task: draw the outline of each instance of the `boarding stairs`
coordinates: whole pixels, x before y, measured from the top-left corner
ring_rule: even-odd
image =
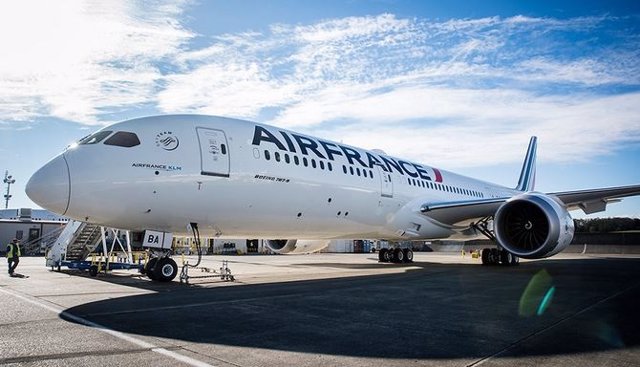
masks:
[[[53,267],[60,265],[62,261],[82,261],[86,259],[91,252],[95,249],[97,245],[101,243],[102,231],[100,226],[78,221],[71,220],[66,225],[56,240],[46,251],[46,258],[47,266]]]

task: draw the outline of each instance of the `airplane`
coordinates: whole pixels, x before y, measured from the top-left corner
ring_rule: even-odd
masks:
[[[571,243],[575,226],[568,211],[580,209],[589,214],[606,210],[607,204],[640,193],[640,185],[545,193],[534,191],[537,137],[531,138],[516,188],[510,188],[460,175],[446,170],[390,156],[379,150],[367,150],[259,123],[215,116],[195,115],[163,115],[132,119],[107,126],[71,145],[33,174],[26,186],[26,193],[34,202],[51,211],[81,221],[134,231],[145,231],[145,244],[153,255],[145,271],[153,280],[170,281],[177,275],[177,265],[171,257],[170,239],[174,234],[228,238],[267,238],[266,245],[276,253],[320,250],[332,239],[361,238],[399,241],[488,238],[495,241],[496,247],[482,250],[482,264],[516,265],[519,258],[538,259],[556,255]],[[379,251],[380,262],[413,261],[413,251],[397,247]]]

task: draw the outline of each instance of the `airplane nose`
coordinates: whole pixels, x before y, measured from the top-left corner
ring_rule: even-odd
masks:
[[[64,215],[68,209],[70,197],[70,176],[67,162],[63,155],[59,155],[50,161],[33,174],[26,186],[25,190],[28,197],[33,201],[42,207],[58,214]]]

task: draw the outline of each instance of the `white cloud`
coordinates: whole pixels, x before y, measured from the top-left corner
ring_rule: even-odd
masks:
[[[520,92],[489,93],[480,90],[451,93],[445,90],[414,91],[410,90],[374,98],[366,104],[381,112],[379,118],[371,118],[370,124],[352,123],[339,128],[321,129],[315,133],[356,146],[383,149],[388,153],[446,167],[468,167],[519,161],[523,155],[529,137],[536,134],[540,139],[539,158],[546,161],[580,161],[595,156],[612,153],[620,143],[640,141],[639,107],[640,93],[603,98],[591,99],[584,97],[529,99]],[[383,110],[402,109],[406,119],[414,121],[426,113],[419,107],[415,108],[405,100],[407,95],[428,97],[434,94],[445,105],[459,105],[460,109],[436,109],[426,112],[434,118],[423,117],[421,123],[390,123]],[[416,117],[411,119],[412,110]]]
[[[148,3],[137,1],[66,1],[58,2],[28,1],[4,2],[0,5],[0,45],[2,52],[0,59],[0,112],[5,119],[24,120],[39,116],[52,116],[87,123],[95,123],[106,110],[130,107],[153,100],[159,77],[157,62],[178,52],[180,47],[194,35],[175,20],[181,15],[184,2],[155,1]]]
[[[541,137],[541,160],[575,160],[610,153],[617,144],[640,141],[640,93],[640,47],[637,33],[619,30],[629,28],[628,19],[604,16],[560,19],[526,17],[432,20],[399,18],[390,14],[327,20],[305,25],[273,24],[267,31],[215,35],[204,48],[188,48],[194,33],[180,25],[186,3],[159,0],[155,2],[106,2],[20,3],[0,5],[0,43],[4,56],[0,60],[0,118],[20,121],[37,116],[52,116],[88,123],[100,122],[105,113],[148,105],[166,113],[203,113],[261,120],[361,146],[382,148],[389,153],[447,166],[468,166],[519,160],[530,134]]]
[[[170,76],[159,107],[168,112],[189,111],[258,119],[264,109],[275,109],[276,115],[268,121],[284,127],[299,129],[359,146],[382,148],[390,153],[449,166],[486,165],[485,159],[478,159],[478,151],[495,163],[519,160],[530,135],[540,135],[542,146],[553,147],[541,151],[541,159],[556,160],[582,159],[611,152],[618,143],[639,140],[640,93],[613,94],[602,88],[638,85],[638,59],[633,51],[634,37],[623,36],[610,44],[594,42],[591,31],[617,20],[605,17],[588,17],[563,20],[520,16],[509,18],[456,19],[443,22],[401,19],[385,13],[381,16],[337,19],[304,26],[274,25],[269,33],[245,33],[220,37],[209,47],[183,56],[180,63],[186,68],[178,75]],[[581,53],[573,50],[573,37],[581,44]],[[460,149],[451,149],[451,141],[461,141]]]

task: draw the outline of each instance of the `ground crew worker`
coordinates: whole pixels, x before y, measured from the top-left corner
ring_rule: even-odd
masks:
[[[13,239],[11,243],[7,247],[8,272],[10,276],[12,276],[19,262],[19,258],[21,255],[21,251],[18,239]]]

